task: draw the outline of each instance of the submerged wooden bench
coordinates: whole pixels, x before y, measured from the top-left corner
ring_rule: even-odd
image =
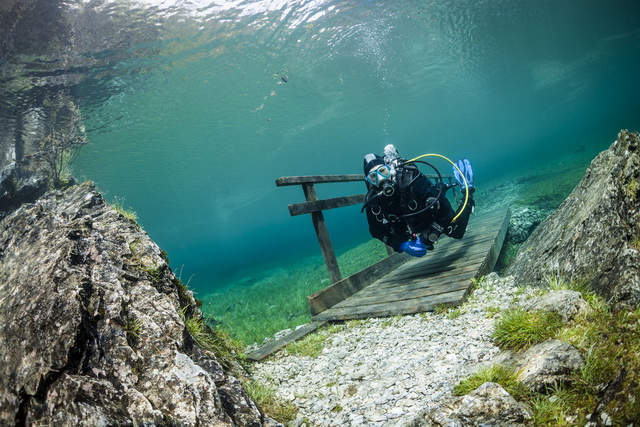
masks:
[[[435,249],[422,258],[415,258],[403,253],[395,253],[349,277],[342,279],[321,210],[362,203],[364,195],[349,196],[318,201],[313,184],[327,182],[345,182],[365,179],[363,175],[334,175],[330,176],[296,177],[279,178],[277,185],[302,184],[308,202],[289,205],[291,216],[310,212],[329,274],[333,284],[326,288],[313,294],[308,297],[313,322],[300,327],[286,336],[262,346],[248,355],[249,360],[261,360],[295,340],[303,337],[330,321],[409,314],[433,310],[442,306],[454,306],[462,303],[472,288],[474,279],[489,273],[494,267],[506,236],[510,215],[507,209],[481,215],[472,215],[467,232],[462,240],[456,240],[443,236],[436,245]]]

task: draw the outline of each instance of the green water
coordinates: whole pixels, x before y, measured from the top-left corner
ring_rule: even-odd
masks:
[[[310,218],[288,216],[287,204],[303,201],[301,188],[276,188],[274,181],[280,176],[361,172],[363,155],[393,142],[405,158],[433,151],[455,159],[466,155],[474,165],[480,210],[483,191],[515,176],[584,168],[596,153],[608,147],[620,129],[640,129],[640,5],[636,0],[530,1],[497,0],[477,1],[272,1],[164,3],[142,2],[128,20],[118,14],[123,26],[153,30],[152,36],[120,53],[116,43],[108,65],[86,69],[87,77],[73,88],[82,108],[91,145],[83,149],[73,168],[78,177],[94,180],[109,198],[117,197],[138,214],[141,224],[168,254],[173,267],[216,315],[238,311],[240,317],[271,324],[275,330],[284,325],[272,319],[286,317],[289,324],[304,321],[304,295],[327,284]],[[340,255],[369,239],[365,218],[356,207],[326,213],[329,230]],[[263,303],[277,314],[262,321],[267,312],[240,313],[247,300],[267,298],[261,291],[303,303],[292,306]],[[328,185],[317,188],[321,198],[364,191],[363,184]]]

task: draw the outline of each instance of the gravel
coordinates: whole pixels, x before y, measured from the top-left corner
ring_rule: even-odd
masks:
[[[498,312],[510,306],[524,304],[535,293],[534,289],[516,287],[512,278],[501,278],[493,272],[481,282],[462,306],[438,314],[426,313],[388,318],[374,318],[343,323],[327,340],[321,354],[315,358],[290,355],[285,350],[254,366],[253,377],[274,386],[279,397],[291,402],[299,408],[298,418],[291,425],[326,426],[361,425],[365,426],[397,426],[410,422],[419,412],[436,407],[452,395],[453,387],[483,365],[489,364],[500,351],[491,338]]]

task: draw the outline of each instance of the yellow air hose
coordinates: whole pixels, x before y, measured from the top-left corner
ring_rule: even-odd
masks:
[[[452,223],[456,221],[458,217],[462,214],[467,204],[469,196],[468,183],[464,174],[458,167],[456,164],[446,157],[442,155],[438,154],[424,154],[414,158],[405,162],[405,164],[414,162],[422,158],[427,157],[439,157],[447,161],[452,164],[455,169],[459,172],[463,179],[465,184],[465,198],[462,207],[459,212],[451,221]]]

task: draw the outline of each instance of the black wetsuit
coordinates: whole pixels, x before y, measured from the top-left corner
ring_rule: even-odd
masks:
[[[429,249],[433,249],[433,244],[441,234],[457,239],[461,239],[465,232],[474,204],[474,200],[470,197],[462,214],[453,223],[452,220],[460,210],[454,211],[445,194],[450,187],[443,183],[434,184],[413,165],[409,164],[404,166],[397,171],[395,190],[391,196],[384,195],[380,188],[368,184],[369,188],[364,205],[371,235],[387,244],[397,252],[402,242],[409,240],[414,234],[418,234]],[[439,196],[439,188],[443,188]]]

